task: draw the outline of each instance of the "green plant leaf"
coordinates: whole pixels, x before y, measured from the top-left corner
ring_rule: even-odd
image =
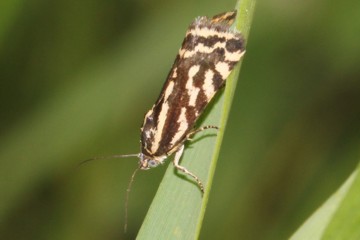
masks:
[[[219,126],[220,130],[215,135],[210,132],[211,130],[197,134],[192,143],[188,144],[182,158],[181,163],[193,172],[201,179],[205,186],[205,192],[203,197],[196,183],[176,171],[172,164],[168,168],[148,212],[138,235],[138,239],[195,239],[199,236],[204,215],[211,187],[213,177],[227,120],[241,64],[239,63],[227,80],[225,91],[213,104],[209,113],[204,119],[203,125],[209,124]],[[236,8],[238,12],[236,22],[237,29],[247,38],[254,9],[255,1],[249,0],[244,1],[239,1]]]
[[[360,178],[357,170],[355,170],[340,188],[316,211],[294,234],[291,238],[292,240],[301,239],[359,239],[360,235],[359,223],[360,219],[360,214],[358,210],[360,207],[360,203],[359,199],[360,195]]]

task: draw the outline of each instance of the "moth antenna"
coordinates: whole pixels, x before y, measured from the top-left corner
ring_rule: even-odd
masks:
[[[137,172],[140,168],[136,168],[131,177],[126,191],[125,208],[125,217],[124,215],[125,220],[124,229],[124,233],[128,232],[127,231],[128,219],[128,211],[129,195],[131,190],[132,184],[134,181],[135,176]]]
[[[79,163],[78,166],[80,166],[91,161],[98,160],[110,159],[115,158],[122,158],[135,157],[139,157],[139,154],[127,154],[125,155],[119,155],[103,156],[95,157],[88,159],[85,160]]]

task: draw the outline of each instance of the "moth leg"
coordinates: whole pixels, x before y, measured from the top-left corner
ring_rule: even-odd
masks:
[[[182,156],[184,149],[184,145],[182,145],[176,153],[174,158],[173,163],[175,167],[175,168],[192,177],[195,179],[202,193],[204,193],[204,186],[198,177],[194,174],[188,170],[184,167],[179,165],[179,162]]]
[[[197,129],[192,130],[189,134],[188,132],[186,139],[191,141],[192,140],[192,136],[193,136],[197,133],[211,128],[212,129],[217,129],[218,131],[219,127],[212,125],[207,125],[202,127],[201,127]]]

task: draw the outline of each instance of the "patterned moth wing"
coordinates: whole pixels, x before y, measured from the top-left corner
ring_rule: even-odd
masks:
[[[141,139],[140,168],[145,169],[156,166],[174,152],[182,152],[183,148],[183,144],[194,131],[194,126],[197,120],[219,89],[225,85],[225,81],[235,65],[244,53],[244,37],[238,32],[229,28],[236,16],[236,11],[216,15],[212,18],[202,17],[198,17],[191,23],[187,31],[181,47],[159,97],[151,109],[146,113],[141,130]],[[174,162],[176,167],[179,165]],[[179,159],[173,161],[179,161]]]

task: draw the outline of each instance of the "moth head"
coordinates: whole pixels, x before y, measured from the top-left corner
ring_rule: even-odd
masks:
[[[141,153],[139,159],[140,157],[139,168],[142,170],[147,170],[151,168],[157,167],[161,162],[160,161],[146,156],[142,154]]]

